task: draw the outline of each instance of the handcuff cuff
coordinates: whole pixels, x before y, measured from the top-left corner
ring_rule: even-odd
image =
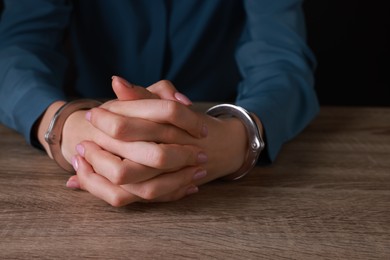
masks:
[[[89,99],[82,99],[78,100],[71,101],[65,104],[58,109],[52,118],[44,137],[49,146],[50,151],[53,158],[59,166],[69,172],[74,172],[72,165],[66,160],[62,153],[61,148],[62,135],[63,127],[67,118],[75,111],[91,109],[92,108],[101,105],[101,102],[95,100]]]
[[[228,116],[238,118],[242,122],[245,127],[246,132],[248,139],[248,150],[244,160],[243,164],[236,172],[223,177],[224,180],[237,180],[243,177],[249,173],[255,166],[262,150],[264,149],[265,145],[262,134],[260,132],[253,115],[243,108],[242,107],[230,104],[222,104],[211,107],[206,113],[207,114],[214,117]]]

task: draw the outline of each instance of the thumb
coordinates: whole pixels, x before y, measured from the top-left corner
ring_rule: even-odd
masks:
[[[118,76],[113,76],[112,79],[112,87],[116,95],[119,100],[124,101],[143,99],[159,99],[159,97],[151,92],[144,88],[130,83],[123,78],[122,78]]]
[[[166,80],[162,80],[154,84],[147,88],[144,88],[130,83],[123,78],[116,76],[112,76],[112,86],[115,93],[119,101],[125,101],[143,99],[163,99],[176,101],[181,103],[186,106],[192,105],[192,102],[184,95],[176,90],[174,86],[170,81]]]
[[[192,105],[192,102],[183,94],[177,91],[177,90],[170,80],[161,80],[150,86],[146,89],[148,90],[152,93],[159,96],[161,99],[170,100],[176,101],[181,103],[186,106]]]

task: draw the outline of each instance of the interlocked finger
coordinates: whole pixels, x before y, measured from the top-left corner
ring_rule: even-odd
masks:
[[[208,159],[206,154],[198,147],[190,145],[164,144],[159,144],[152,142],[145,142],[141,141],[131,142],[123,142],[109,138],[97,138],[94,143],[96,143],[105,150],[115,154],[121,157],[146,166],[159,169],[166,171],[171,171],[189,166],[193,166],[206,163]]]
[[[104,150],[94,143],[92,142],[85,141],[77,146],[79,152],[93,168],[95,172],[103,176],[109,180],[114,184],[119,185],[130,183],[136,183],[145,181],[154,177],[162,173],[162,171],[157,169],[145,166],[120,157],[113,154]]]
[[[141,118],[155,122],[171,124],[180,128],[197,138],[202,138],[207,136],[207,127],[202,116],[198,114],[182,104],[171,100],[151,99],[141,99],[143,100],[121,101],[109,102],[102,107],[114,113],[129,117],[134,117]]]
[[[200,168],[194,167],[189,167],[175,172],[162,174],[154,178],[144,182],[135,184],[130,184],[122,185],[122,188],[131,193],[143,199],[148,200],[155,200],[163,196],[168,194],[172,194],[176,191],[180,190],[185,187],[192,186],[194,181],[204,178],[206,175],[206,171]]]
[[[102,108],[95,108],[90,111],[89,121],[90,119],[91,124],[113,138],[123,141],[148,141],[162,143],[171,143],[186,144],[195,142],[196,139],[183,130],[170,124],[163,124],[140,118],[131,118],[111,112]]]
[[[74,159],[74,164],[77,171],[77,177],[80,184],[81,189],[85,190],[89,192],[93,195],[105,201],[114,207],[118,207],[126,205],[140,200],[140,198],[126,191],[119,186],[112,183],[107,179],[100,175],[95,173],[90,165],[80,156],[76,156]]]
[[[127,144],[129,148],[125,151],[129,153],[125,157],[135,162],[151,167],[164,170],[166,171],[170,171],[188,166],[192,166],[202,164],[207,162],[207,155],[198,148],[194,146],[181,145],[169,144],[159,144],[147,142],[133,142]]]

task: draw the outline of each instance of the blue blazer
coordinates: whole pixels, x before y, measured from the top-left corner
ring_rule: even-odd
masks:
[[[161,79],[170,79],[180,91],[195,101],[233,102],[258,115],[265,129],[267,149],[261,161],[273,161],[282,145],[301,131],[317,113],[319,108],[314,89],[313,71],[315,60],[305,41],[304,17],[301,8],[302,0],[210,0],[206,1],[192,0],[118,0],[112,1],[98,0],[67,1],[63,0],[4,0],[5,7],[0,22],[0,122],[22,133],[28,142],[32,142],[31,129],[38,118],[51,103],[57,100],[66,100],[69,87],[78,97],[113,97],[111,86],[111,75],[119,75],[136,84],[147,86]],[[70,63],[74,69],[75,79],[71,87],[64,84]],[[64,41],[70,42],[71,48],[64,49]]]

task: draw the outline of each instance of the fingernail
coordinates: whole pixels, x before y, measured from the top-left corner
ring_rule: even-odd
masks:
[[[111,78],[113,81],[114,79],[114,78],[118,77],[115,75],[114,74]]]
[[[76,156],[73,156],[72,159],[72,163],[73,167],[75,170],[76,172],[78,169],[78,162]]]
[[[184,95],[184,94],[178,92],[177,91],[174,95],[175,98],[181,103],[185,105],[192,105],[192,103],[189,98]]]
[[[76,189],[80,189],[80,186],[78,182],[70,179],[70,180],[67,181],[66,186],[68,188]]]
[[[186,192],[186,195],[190,195],[198,192],[199,190],[200,189],[196,186],[191,186],[193,187],[188,188]]]
[[[203,124],[201,131],[201,136],[203,137],[207,137],[208,133],[208,128],[206,124]]]
[[[84,156],[85,150],[84,146],[80,144],[77,144],[76,147],[76,151],[77,151],[79,155]]]
[[[85,113],[85,118],[89,121],[91,121],[91,111],[87,111],[86,115]]]
[[[208,160],[208,158],[206,154],[202,152],[201,151],[198,155],[198,163],[206,163]]]
[[[207,175],[207,171],[205,170],[199,170],[196,172],[195,173],[193,177],[193,180],[199,180],[203,178]]]

